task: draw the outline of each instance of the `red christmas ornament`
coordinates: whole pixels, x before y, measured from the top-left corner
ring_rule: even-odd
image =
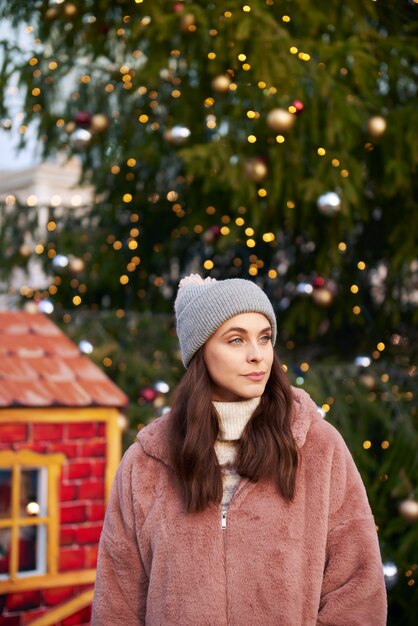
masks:
[[[313,280],[312,285],[315,288],[320,288],[324,286],[325,284],[325,280],[323,277],[319,276]]]
[[[304,104],[301,100],[297,99],[293,101],[292,105],[296,110],[296,114],[299,114],[303,112],[304,108]]]
[[[157,396],[157,391],[152,387],[143,387],[139,392],[138,396],[139,400],[143,402],[144,403],[150,403],[154,401]]]
[[[74,121],[77,125],[79,127],[83,128],[87,128],[90,126],[91,120],[91,114],[85,111],[79,111],[74,117]]]

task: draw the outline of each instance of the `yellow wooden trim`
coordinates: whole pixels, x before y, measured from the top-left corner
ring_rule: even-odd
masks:
[[[107,457],[105,480],[105,500],[107,504],[112,483],[118,466],[121,459],[121,448],[122,444],[121,437],[121,431],[118,422],[119,414],[108,420],[106,424],[106,435]]]
[[[89,589],[60,605],[52,609],[40,617],[25,623],[29,626],[51,626],[74,614],[75,613],[80,610],[91,604],[93,600],[94,591],[93,589]]]
[[[94,407],[90,408],[46,407],[41,409],[37,408],[8,408],[0,408],[0,423],[8,422],[15,423],[59,423],[74,422],[97,421],[106,421],[120,414],[120,410],[115,408],[98,408]]]
[[[43,454],[35,452],[29,449],[22,449],[18,451],[8,450],[0,451],[0,467],[23,466],[29,466],[42,467],[63,464],[67,458],[62,453],[48,454]]]
[[[49,574],[56,574],[58,565],[59,524],[58,513],[58,481],[61,469],[57,464],[49,468],[48,477],[48,498],[47,503],[50,520],[47,529],[47,570]]]
[[[19,527],[31,526],[35,526],[39,525],[46,524],[50,521],[50,517],[31,517],[23,518],[21,517],[16,519],[16,525]],[[7,519],[0,519],[0,528],[9,528],[15,522],[11,517]]]
[[[0,580],[0,594],[37,589],[54,588],[65,586],[73,586],[89,584],[94,584],[96,573],[96,569],[85,569],[51,575],[49,574],[37,576],[23,577],[18,578],[12,581],[10,579],[4,580]]]

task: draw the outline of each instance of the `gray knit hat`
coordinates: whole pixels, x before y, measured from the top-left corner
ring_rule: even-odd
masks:
[[[277,333],[276,317],[271,303],[265,293],[253,282],[243,279],[229,279],[218,281],[212,278],[202,279],[198,274],[192,274],[180,281],[177,296],[175,303],[176,325],[183,361],[186,369],[195,353],[225,321],[238,314],[253,312],[264,314],[271,323],[273,345],[275,344]]]

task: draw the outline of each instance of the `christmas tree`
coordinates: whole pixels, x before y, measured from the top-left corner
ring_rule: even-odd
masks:
[[[92,204],[65,206],[58,193],[42,208],[36,198],[7,194],[0,209],[2,257],[0,279],[9,283],[9,297],[46,309],[82,345],[131,396],[130,422],[133,430],[169,405],[168,389],[182,376],[171,312],[178,278],[191,270],[218,278],[249,277],[265,289],[277,309],[280,331],[279,350],[294,384],[304,386],[345,437],[365,481],[376,520],[388,581],[391,624],[412,624],[418,611],[416,546],[418,541],[418,467],[416,338],[418,271],[417,248],[417,66],[418,7],[416,0],[393,0],[311,3],[306,0],[253,0],[248,4],[215,0],[211,2],[116,0],[9,2],[0,3],[2,18],[32,39],[24,49],[10,38],[2,42],[1,90],[3,134],[17,129],[23,146],[29,129],[35,129],[45,159],[76,157],[82,164],[82,181],[94,190]],[[28,266],[33,258],[45,268],[45,285],[40,289],[9,282],[14,268]],[[23,105],[17,115],[11,109],[6,95],[18,89]]]

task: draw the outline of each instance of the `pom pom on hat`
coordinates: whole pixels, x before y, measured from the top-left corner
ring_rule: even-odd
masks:
[[[272,305],[267,296],[254,282],[244,279],[228,279],[219,281],[209,277],[203,279],[199,274],[191,274],[180,281],[175,303],[176,325],[183,361],[186,368],[197,351],[225,321],[241,313],[255,312],[264,314],[271,324],[273,345],[276,341],[277,329],[276,318]]]

